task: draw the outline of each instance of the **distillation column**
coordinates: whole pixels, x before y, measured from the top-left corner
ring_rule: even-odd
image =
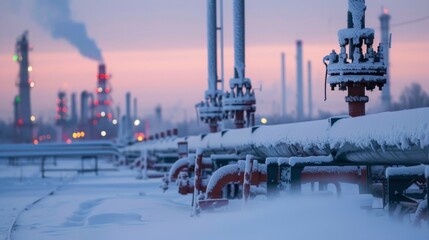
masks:
[[[15,99],[15,106],[18,118],[16,123],[17,129],[17,141],[20,142],[28,143],[32,142],[33,138],[32,134],[31,111],[30,86],[29,71],[31,71],[31,67],[29,65],[29,44],[27,36],[28,32],[24,32],[23,35],[18,38],[16,45],[16,54],[13,59],[19,63],[19,81],[18,85],[19,89],[19,95]]]

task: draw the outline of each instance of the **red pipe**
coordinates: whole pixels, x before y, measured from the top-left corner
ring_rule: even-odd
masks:
[[[235,183],[244,184],[244,171],[245,165],[244,161],[240,161],[234,165],[229,165],[222,167],[215,171],[209,181],[207,186],[206,199],[218,199],[222,198],[222,191],[223,187],[229,183]],[[266,171],[261,171],[259,166],[264,164],[258,164],[252,163],[253,167],[251,169],[250,181],[250,185],[258,185],[263,182],[267,182],[267,176]]]

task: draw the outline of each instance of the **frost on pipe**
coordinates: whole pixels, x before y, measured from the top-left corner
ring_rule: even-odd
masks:
[[[335,123],[329,132],[329,142],[331,150],[335,150],[336,154],[336,160],[341,160],[364,163],[368,161],[372,163],[385,163],[389,164],[402,163],[412,164],[429,163],[429,108],[422,108],[418,109],[408,110],[393,112],[388,112],[370,115],[364,117],[343,119]]]

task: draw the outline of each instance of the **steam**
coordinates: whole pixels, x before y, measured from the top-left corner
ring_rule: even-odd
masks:
[[[50,32],[52,37],[58,39],[64,39],[78,49],[81,55],[99,62],[103,62],[102,54],[95,41],[88,36],[85,24],[80,22],[77,22],[72,19],[70,7],[70,0],[39,0],[35,2],[33,11],[36,21]]]

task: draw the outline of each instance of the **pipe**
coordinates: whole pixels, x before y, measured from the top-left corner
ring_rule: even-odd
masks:
[[[216,0],[207,0],[207,38],[208,60],[208,79],[209,85],[208,94],[211,99],[214,99],[217,91],[217,82],[218,80],[217,71],[217,17]]]
[[[390,88],[391,84],[390,79],[390,69],[389,64],[390,66],[389,57],[389,26],[390,18],[391,18],[386,9],[384,9],[383,13],[379,16],[381,27],[381,43],[386,47],[382,48],[384,49],[384,62],[385,60],[387,70],[386,75],[386,83],[387,83],[384,87],[383,86],[381,100],[382,98],[382,106],[384,111],[386,111],[390,110],[391,106],[391,101]]]
[[[234,74],[236,79],[245,79],[245,0],[234,0],[234,44],[235,70]]]
[[[188,157],[185,157],[178,159],[171,167],[169,171],[169,178],[170,182],[175,182],[180,172],[186,170],[189,166],[189,159]]]
[[[243,190],[243,201],[246,202],[247,202],[250,195],[250,189],[251,177],[253,166],[253,156],[251,155],[247,155],[246,157],[244,173]]]
[[[303,103],[304,99],[303,98],[303,59],[302,46],[302,42],[303,41],[299,40],[296,42],[297,48],[297,120],[300,121],[304,120],[304,116]]]
[[[206,194],[206,199],[218,199],[222,198],[222,188],[229,183],[238,183],[244,186],[245,178],[245,172],[246,164],[244,160],[239,160],[237,164],[231,165],[227,165],[220,168],[214,172],[207,185]],[[257,161],[251,161],[250,174],[248,179],[250,183],[246,183],[249,187],[249,196],[250,194],[250,185],[258,185],[263,182],[267,182],[267,173],[265,164],[258,164]],[[245,159],[248,160],[248,158]]]

